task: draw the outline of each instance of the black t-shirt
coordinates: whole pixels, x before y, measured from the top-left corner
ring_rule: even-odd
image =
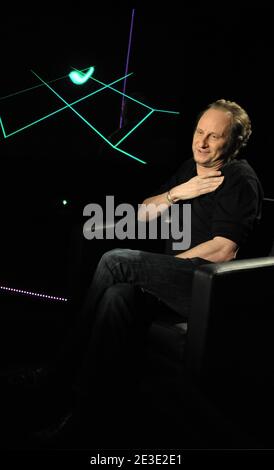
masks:
[[[179,222],[180,230],[183,230],[183,204],[191,204],[191,242],[188,250],[217,236],[221,236],[229,239],[235,242],[240,248],[236,258],[239,258],[250,238],[261,216],[263,193],[262,187],[258,178],[255,172],[245,159],[237,160],[235,159],[222,166],[221,171],[224,176],[223,183],[213,192],[192,199],[176,202],[180,205],[179,216]],[[182,183],[186,182],[193,177],[197,175],[196,164],[192,158],[184,162],[177,171],[166,183],[161,186],[156,194],[160,194]],[[170,238],[166,242],[166,253],[171,254],[175,254],[181,250],[173,250],[174,241],[178,243],[179,240],[174,240],[170,234]]]

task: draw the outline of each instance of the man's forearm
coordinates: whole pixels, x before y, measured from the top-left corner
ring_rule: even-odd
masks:
[[[151,220],[157,217],[162,213],[168,209],[168,207],[172,204],[168,201],[167,196],[167,192],[162,193],[162,194],[145,199],[139,206],[138,213],[138,220],[141,221]]]
[[[223,237],[215,237],[213,239],[198,245],[197,246],[179,254],[175,256],[182,259],[189,258],[193,258],[198,257],[213,262],[220,262],[229,261],[235,258],[237,250],[237,245],[232,241]]]

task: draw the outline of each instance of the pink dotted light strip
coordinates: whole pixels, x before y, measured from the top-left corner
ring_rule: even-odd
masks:
[[[53,300],[67,302],[68,300],[67,298],[59,297],[54,296],[40,293],[33,292],[21,289],[12,288],[5,286],[1,286],[0,284],[0,289],[6,291],[30,296],[47,299],[48,300]]]

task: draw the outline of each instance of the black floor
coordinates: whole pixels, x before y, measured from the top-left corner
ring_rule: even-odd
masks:
[[[68,431],[55,439],[45,440],[37,439],[35,432],[59,422],[69,413],[73,404],[73,396],[63,387],[41,389],[37,390],[6,386],[6,378],[24,366],[42,366],[52,360],[66,330],[72,321],[69,304],[53,302],[6,293],[2,293],[0,300],[1,310],[1,408],[0,412],[1,450],[9,452],[18,451],[82,450],[95,449],[183,449],[187,450],[208,449],[256,449],[271,448],[271,429],[268,435],[268,440],[260,439],[260,430],[248,430],[244,423],[223,412],[213,405],[209,397],[201,394],[185,375],[178,364],[170,365],[163,357],[159,363],[154,359],[148,359],[146,368],[135,391],[130,397],[124,409],[116,410],[115,418],[98,418],[90,410],[85,419],[74,421],[67,427]]]

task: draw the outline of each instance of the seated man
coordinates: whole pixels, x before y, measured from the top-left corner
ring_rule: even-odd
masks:
[[[64,346],[56,363],[62,376],[77,377],[77,392],[82,404],[92,400],[92,404],[109,410],[117,405],[126,406],[130,397],[128,387],[136,378],[136,369],[132,366],[138,362],[139,352],[146,329],[157,312],[157,308],[152,312],[141,307],[144,293],[167,308],[166,312],[174,311],[181,319],[187,319],[190,311],[191,289],[193,274],[197,266],[204,263],[229,261],[241,254],[241,250],[247,242],[260,216],[263,195],[260,183],[254,171],[245,159],[237,159],[238,153],[246,144],[251,134],[251,123],[247,114],[237,103],[221,99],[209,105],[198,118],[194,133],[192,147],[193,157],[185,161],[173,177],[154,195],[144,200],[138,212],[138,219],[143,221],[157,217],[169,207],[176,204],[180,206],[179,215],[182,227],[183,204],[191,205],[191,244],[187,250],[174,249],[172,237],[168,242],[167,252],[163,254],[124,249],[116,249],[105,253],[99,263],[88,291],[84,307],[76,329]],[[147,207],[152,204],[154,208],[147,212]]]

